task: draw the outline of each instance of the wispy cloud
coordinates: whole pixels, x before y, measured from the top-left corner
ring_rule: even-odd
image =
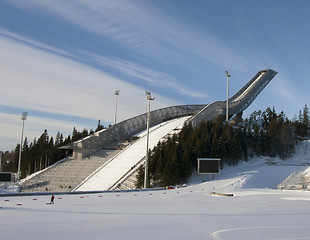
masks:
[[[196,59],[220,66],[230,66],[228,67],[244,70],[251,64],[243,57],[213,33],[180,11],[180,19],[176,19],[162,9],[158,7],[159,5],[149,1],[125,1],[119,0],[111,1],[89,0],[72,1],[66,2],[58,0],[52,1],[28,0],[13,0],[10,1],[23,8],[34,9],[38,8],[61,17],[89,31],[108,38],[141,54],[167,63],[174,61],[181,62],[189,68],[195,67],[195,63],[191,63],[191,59]],[[169,11],[175,12],[174,6],[169,4]],[[182,17],[191,22],[180,21]]]
[[[16,33],[10,31],[2,27],[0,27],[0,36],[4,37],[5,38],[19,42],[22,44],[28,45],[36,48],[60,55],[67,56],[67,57],[78,58],[74,55],[66,51],[55,48],[47,44],[42,43],[26,37]]]
[[[132,112],[142,113],[145,107],[139,103],[141,98],[144,98],[144,89],[125,82],[100,71],[77,62],[48,52],[0,37],[0,48],[1,52],[0,61],[0,73],[2,85],[0,97],[2,105],[23,106],[33,108],[40,111],[53,112],[63,114],[70,114],[74,116],[89,116],[94,118],[98,118],[98,109],[108,109],[109,112],[113,112],[113,94],[115,89],[119,89],[126,88],[128,94],[132,101],[137,103],[136,107]],[[166,105],[165,102],[174,102],[163,97],[159,97],[158,102],[161,106]]]
[[[65,133],[71,133],[73,126],[79,127],[81,131],[85,127],[89,129],[97,127],[79,123],[73,119],[81,117],[92,119],[100,119],[105,122],[113,122],[114,114],[114,93],[115,89],[121,89],[121,94],[119,98],[118,115],[118,121],[146,112],[145,90],[132,84],[127,83],[96,69],[87,66],[68,58],[64,57],[55,49],[51,51],[42,50],[41,44],[34,44],[35,42],[28,38],[27,43],[19,40],[21,36],[15,36],[16,40],[0,34],[0,82],[1,86],[0,91],[0,101],[2,106],[11,107],[16,107],[25,111],[37,111],[36,117],[30,115],[27,121],[28,129],[28,138],[32,141],[33,137],[38,137],[46,127],[53,134],[58,131]],[[11,149],[18,141],[20,130],[20,115],[4,113],[0,111],[0,123],[1,147],[7,148],[8,145]],[[154,109],[176,104],[177,102],[162,96],[154,91],[157,100],[151,105]],[[49,117],[50,114],[57,114],[60,116],[58,120]],[[62,119],[61,115],[67,116],[65,120]],[[39,116],[41,111],[42,116]]]
[[[83,52],[86,56],[90,57],[102,65],[107,66],[118,71],[122,73],[128,77],[133,77],[139,79],[148,83],[151,85],[155,85],[158,87],[167,88],[167,87],[175,91],[179,94],[192,97],[199,98],[206,98],[206,95],[203,93],[193,89],[179,82],[172,76],[137,64],[132,62],[120,59],[113,59],[105,57],[101,55],[94,54]]]
[[[156,108],[179,103],[169,98],[180,99],[180,102],[218,100],[225,97],[226,84],[224,70],[229,70],[233,76],[230,87],[238,90],[261,68],[276,66],[282,64],[283,68],[277,67],[273,69],[282,72],[288,66],[286,51],[278,59],[272,47],[264,49],[269,42],[261,43],[267,32],[258,39],[254,28],[246,31],[252,41],[248,44],[246,36],[240,44],[240,36],[232,29],[234,41],[226,41],[222,28],[213,33],[207,24],[177,8],[178,3],[169,1],[83,0],[70,1],[56,0],[51,1],[33,0],[6,0],[6,4],[12,4],[20,10],[22,17],[16,17],[14,27],[10,29],[0,28],[0,99],[1,105],[30,109],[43,113],[52,113],[75,117],[86,117],[92,119],[102,119],[113,123],[114,107],[114,90],[121,89],[118,119],[122,120],[135,115],[145,112],[145,90],[150,90],[157,100],[151,106]],[[266,88],[275,90],[269,95],[273,97],[275,92],[281,98],[296,101],[299,89],[291,82],[292,76],[279,74],[276,79],[285,79],[276,85],[272,83]],[[57,30],[64,32],[65,38],[59,34],[56,45],[49,45],[39,40],[51,37],[49,44],[53,44],[53,35],[43,25],[55,25],[64,22],[63,28]],[[29,18],[31,24],[44,15],[44,24],[33,25],[34,31],[11,32],[20,28],[19,20]],[[71,40],[73,32],[75,36],[84,36],[76,43]],[[160,93],[161,89],[168,97],[164,97]],[[36,31],[42,31],[41,35],[35,35]],[[301,72],[297,68],[294,73]],[[57,49],[60,45],[64,49]],[[23,16],[23,11],[28,12]]]

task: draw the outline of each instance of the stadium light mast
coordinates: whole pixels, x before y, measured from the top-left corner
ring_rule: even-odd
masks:
[[[120,93],[120,90],[115,90],[115,112],[114,121],[114,125],[116,125],[117,119],[117,103],[118,97]]]
[[[3,152],[0,151],[0,173],[2,170],[2,158]]]
[[[19,181],[21,176],[20,170],[21,166],[21,155],[22,151],[23,139],[24,126],[24,122],[27,118],[27,114],[28,114],[27,112],[23,112],[22,115],[21,119],[22,121],[22,126],[21,141],[19,155],[18,170],[17,176],[17,180]]]
[[[151,96],[151,92],[146,91],[146,99],[148,100],[148,104],[147,121],[147,135],[146,152],[146,158],[145,169],[144,186],[145,190],[148,186],[148,159],[149,141],[149,131],[150,113],[150,101],[155,99],[155,98]]]
[[[228,106],[229,92],[229,77],[231,77],[231,75],[227,72],[229,71],[225,71],[227,78],[227,93],[226,108],[226,122],[228,122],[228,113],[229,115]]]

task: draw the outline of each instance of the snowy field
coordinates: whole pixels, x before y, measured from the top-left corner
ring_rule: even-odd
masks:
[[[276,190],[276,186],[280,183],[293,171],[305,171],[308,167],[296,166],[269,166],[264,163],[265,159],[257,159],[228,168],[224,168],[214,180],[201,183],[201,178],[196,176],[191,179],[189,186],[177,189],[169,190],[126,192],[115,192],[96,194],[62,195],[56,195],[54,205],[47,204],[50,200],[50,196],[38,196],[0,197],[0,229],[1,239],[22,239],[26,240],[41,239],[165,239],[298,239],[310,239],[310,192],[304,191],[298,191]],[[284,163],[304,163],[309,161],[303,146],[301,151],[292,159]],[[233,198],[209,194],[213,192],[234,194]]]

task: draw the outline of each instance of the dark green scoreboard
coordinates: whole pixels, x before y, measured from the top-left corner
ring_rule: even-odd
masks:
[[[220,169],[220,160],[222,159],[216,158],[198,158],[198,173],[201,174],[218,174]]]

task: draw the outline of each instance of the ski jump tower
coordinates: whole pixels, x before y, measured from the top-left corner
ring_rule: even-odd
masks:
[[[60,149],[69,150],[69,149],[73,150],[73,158],[82,158],[99,150],[104,148],[115,147],[121,142],[129,139],[136,134],[146,129],[147,113],[131,118],[116,124],[108,129],[104,129],[75,142],[61,147]],[[150,123],[150,127],[154,126],[163,122],[173,119],[186,116],[191,116],[186,123],[191,123],[194,127],[198,126],[200,122],[214,119],[219,116],[224,116],[226,113],[226,101],[218,101],[205,105],[184,105],[168,107],[152,111],[151,110]],[[238,114],[241,114],[254,100],[259,94],[274,77],[277,73],[276,71],[269,69],[259,71],[243,88],[242,88],[233,96],[228,100],[229,116],[231,118]]]

